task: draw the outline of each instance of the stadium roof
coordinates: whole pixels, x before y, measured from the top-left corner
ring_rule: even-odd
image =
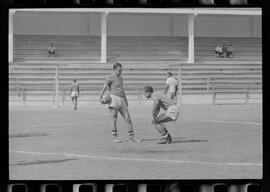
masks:
[[[90,12],[105,13],[109,14],[114,13],[145,13],[166,14],[201,14],[228,15],[259,15],[263,14],[261,8],[36,8],[34,9],[11,9],[11,11],[16,12],[75,12],[79,13],[84,12]]]

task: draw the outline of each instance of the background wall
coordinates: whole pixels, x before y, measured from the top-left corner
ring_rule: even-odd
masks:
[[[29,13],[15,13],[14,18],[14,34],[20,34],[49,35],[72,35],[70,34],[79,35],[86,35],[88,30],[88,23],[87,25],[88,19],[87,14],[71,13],[73,14],[67,13],[63,14],[59,13],[35,13],[37,12]]]
[[[14,34],[52,35],[100,35],[100,27],[101,15],[98,13],[28,13],[16,12],[14,18]],[[187,36],[187,15],[145,14],[114,14],[108,14],[107,21],[108,26],[107,31],[109,36]],[[228,36],[235,37],[261,37],[261,16],[248,16],[202,15],[198,15],[195,20],[195,35],[204,37],[211,36],[220,36],[224,37]]]
[[[253,28],[252,27],[252,16],[223,16],[219,15],[213,16],[206,15],[202,16],[197,16],[195,20],[195,35],[198,36],[227,36],[232,37],[236,36],[245,37],[251,37],[253,33],[252,32]]]

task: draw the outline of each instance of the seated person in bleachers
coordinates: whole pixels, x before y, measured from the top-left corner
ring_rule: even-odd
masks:
[[[224,55],[223,51],[223,47],[221,46],[217,46],[215,52],[216,56],[219,57],[224,57],[224,56],[223,53]]]
[[[57,55],[56,54],[56,49],[53,43],[52,42],[48,48],[48,57],[53,56]]]
[[[224,50],[225,51],[223,51],[225,56],[228,57],[233,57],[233,46],[230,44],[226,45],[225,44]]]

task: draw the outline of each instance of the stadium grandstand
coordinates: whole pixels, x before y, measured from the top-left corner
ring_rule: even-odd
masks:
[[[11,9],[9,15],[9,102],[65,102],[68,98],[70,86],[72,79],[77,79],[81,89],[80,100],[90,101],[97,100],[99,92],[104,82],[104,78],[111,72],[113,63],[120,62],[124,69],[123,74],[127,96],[131,100],[141,100],[141,89],[146,85],[151,84],[156,90],[163,91],[165,87],[166,72],[170,71],[178,78],[180,91],[178,97],[180,103],[262,103],[262,51],[261,28],[261,9],[248,7],[230,8],[217,7],[213,8],[202,8],[127,8],[123,9],[119,8],[41,9]],[[233,57],[227,58],[219,58],[214,53],[216,45],[229,44],[233,45],[234,51]],[[47,49],[51,42],[56,46],[56,56],[48,57]]]

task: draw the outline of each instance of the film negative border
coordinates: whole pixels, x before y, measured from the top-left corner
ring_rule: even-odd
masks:
[[[168,182],[158,182],[146,183],[115,182],[102,183],[88,182],[60,183],[56,181],[49,182],[31,183],[27,183],[20,182],[7,185],[7,192],[262,192],[262,187],[260,182],[256,182],[238,183],[217,182],[207,183],[198,183]]]
[[[157,7],[206,7],[204,6],[210,7],[214,7],[218,6],[225,7],[258,7],[262,6],[263,2],[262,0],[7,0],[9,6],[14,8],[19,7],[26,7],[24,8],[35,7],[75,7],[77,8],[82,7],[146,7],[150,8]]]
[[[108,192],[115,192],[118,188],[117,192],[126,191],[150,192],[154,191],[157,192],[164,190],[169,192],[170,188],[167,186],[172,181],[163,181],[161,185],[159,182],[148,183],[139,182],[128,184],[125,182],[97,183],[93,182],[75,182],[77,181],[61,182],[56,181],[46,182],[41,181],[37,182],[22,181],[24,182],[10,181],[6,185],[6,191],[9,192],[67,192],[97,192],[101,191]],[[32,0],[18,1],[15,0],[11,1],[7,1],[10,8],[25,7],[53,7],[51,6],[71,7],[78,8],[78,7],[101,6],[127,6],[126,1],[129,3],[128,6],[155,6],[148,1],[144,0],[117,1],[109,0],[99,1],[100,4],[95,4],[95,1],[79,0],[75,0],[63,5],[64,1],[52,2],[50,5],[50,1],[42,0],[38,1]],[[204,181],[197,181],[200,183],[175,183],[180,185],[181,192],[227,192],[262,192],[263,189],[261,181],[246,182],[241,184],[237,183],[217,182],[204,183]],[[233,6],[262,6],[262,0],[258,3],[250,3],[248,2],[243,4],[236,1],[230,1],[231,4],[221,4],[228,7]],[[218,1],[210,0],[201,0],[200,4],[196,6],[216,6]],[[185,5],[179,2],[181,1],[174,0],[166,1],[168,7],[180,7]],[[192,3],[188,6],[195,6]],[[172,3],[169,6],[167,2]]]

